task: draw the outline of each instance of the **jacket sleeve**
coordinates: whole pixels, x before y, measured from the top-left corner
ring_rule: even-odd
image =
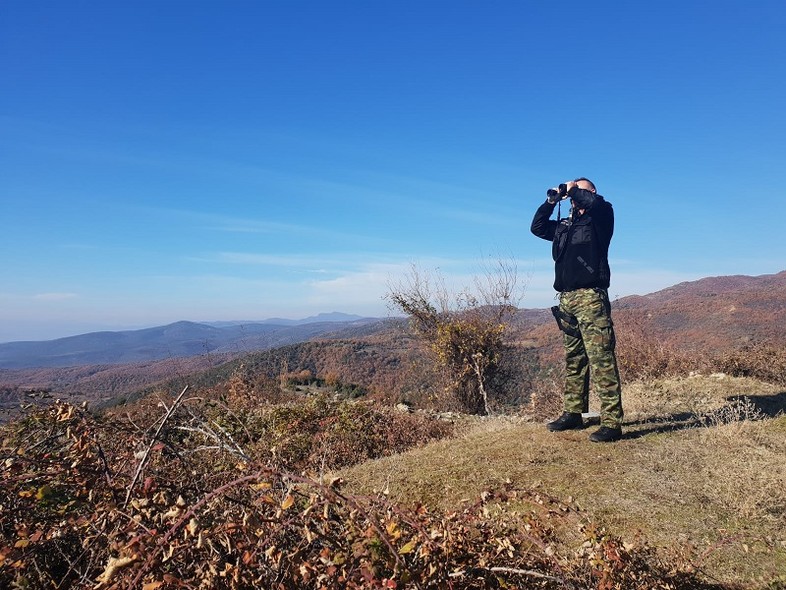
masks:
[[[550,220],[550,217],[553,212],[555,205],[545,201],[537,210],[531,224],[531,232],[536,236],[548,241],[552,241],[559,223],[554,220]]]
[[[594,225],[597,233],[605,247],[607,248],[612,238],[614,227],[614,212],[611,204],[605,200],[602,196],[596,195],[591,209],[590,209]]]

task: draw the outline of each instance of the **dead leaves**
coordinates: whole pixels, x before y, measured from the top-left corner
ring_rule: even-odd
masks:
[[[100,590],[107,587],[114,579],[120,570],[127,567],[135,562],[139,560],[139,556],[135,554],[131,556],[117,557],[110,557],[105,569],[97,578],[96,590]]]
[[[291,494],[287,494],[287,495],[281,504],[281,509],[285,511],[292,507],[294,504],[294,498]]]
[[[325,483],[269,466],[245,462],[240,470],[235,459],[186,461],[181,453],[189,440],[166,440],[166,446],[153,453],[145,473],[124,507],[122,501],[133,479],[140,436],[114,422],[102,422],[78,410],[56,405],[38,422],[32,420],[15,432],[16,447],[4,442],[0,499],[0,586],[59,587],[106,589],[111,587],[150,590],[181,587],[226,589],[267,588],[443,588],[468,589],[494,587],[564,588],[572,581],[594,578],[599,587],[641,575],[643,565],[654,564],[652,556],[595,533],[580,555],[560,555],[553,547],[553,522],[574,525],[584,520],[575,509],[536,490],[514,489],[489,490],[474,502],[454,512],[430,511],[425,505],[404,506],[393,503],[384,493],[371,497],[350,496],[341,489],[341,480],[327,478]]]

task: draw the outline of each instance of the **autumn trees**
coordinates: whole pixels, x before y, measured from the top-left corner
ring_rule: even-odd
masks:
[[[465,411],[486,416],[489,412],[489,382],[499,368],[500,355],[505,347],[505,334],[520,297],[517,287],[517,277],[515,264],[500,259],[493,268],[473,279],[473,286],[450,290],[443,277],[437,273],[427,274],[413,266],[407,276],[399,283],[390,285],[386,298],[394,309],[406,314],[415,333],[424,343],[447,377],[449,389]]]

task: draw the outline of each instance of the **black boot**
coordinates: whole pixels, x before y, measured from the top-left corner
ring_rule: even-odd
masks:
[[[603,426],[591,435],[590,434],[589,440],[593,442],[614,442],[620,440],[622,436],[621,428],[612,428]]]
[[[547,430],[554,432],[582,428],[583,426],[583,421],[580,413],[573,413],[565,412],[557,419],[547,424]]]

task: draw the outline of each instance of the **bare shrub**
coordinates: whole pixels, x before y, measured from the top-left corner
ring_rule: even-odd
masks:
[[[488,272],[484,278],[476,278],[474,288],[466,287],[452,294],[440,275],[428,276],[413,266],[409,275],[401,283],[391,286],[386,297],[393,308],[407,315],[412,329],[425,344],[435,360],[445,371],[450,389],[466,412],[484,415],[490,413],[488,384],[498,369],[499,357],[505,344],[504,335],[509,322],[516,310],[516,268],[511,262],[499,261],[497,272]]]
[[[419,414],[403,414],[387,408],[377,408],[370,404],[345,401],[334,401],[321,394],[298,403],[264,408],[246,419],[246,428],[249,432],[249,441],[254,455],[280,467],[301,472],[321,473],[367,460],[401,452],[420,444],[451,436],[453,432],[453,425]]]
[[[764,419],[765,415],[760,411],[750,398],[746,397],[742,397],[733,401],[702,416],[702,421],[705,426],[712,427],[717,427],[723,425],[755,421]]]

